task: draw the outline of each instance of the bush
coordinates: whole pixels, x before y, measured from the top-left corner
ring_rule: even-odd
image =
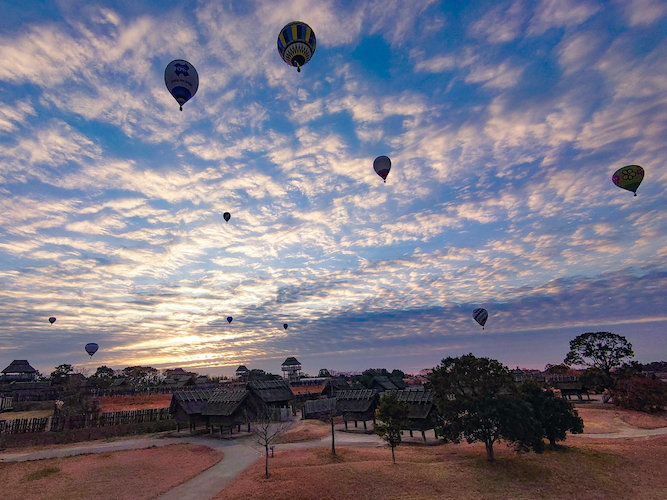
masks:
[[[612,390],[610,391],[615,405],[630,409],[647,412],[655,412],[662,411],[667,404],[667,383],[656,378],[652,378],[641,376],[631,376],[631,377],[617,380]]]

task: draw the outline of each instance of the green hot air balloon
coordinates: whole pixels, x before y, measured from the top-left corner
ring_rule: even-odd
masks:
[[[628,165],[617,170],[612,176],[612,180],[615,185],[619,187],[633,192],[635,197],[637,196],[636,192],[644,177],[644,169],[638,165]]]

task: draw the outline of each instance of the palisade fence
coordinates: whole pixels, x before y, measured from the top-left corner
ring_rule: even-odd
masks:
[[[169,413],[169,408],[160,408],[158,409],[150,409],[112,412],[101,413],[98,418],[93,418],[92,414],[64,416],[57,416],[38,418],[6,420],[0,420],[0,434],[16,434],[36,432],[58,431],[97,427],[104,427],[125,424],[134,424],[148,422],[156,422],[173,418]]]

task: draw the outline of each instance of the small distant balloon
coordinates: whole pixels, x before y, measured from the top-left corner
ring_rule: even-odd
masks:
[[[301,72],[301,66],[305,65],[312,57],[316,48],[316,39],[314,31],[305,22],[295,21],[289,23],[283,27],[278,36],[277,43],[277,48],[280,55],[286,64],[297,67],[297,71]]]
[[[48,321],[51,323],[49,324],[51,324],[55,323],[56,319],[55,317],[49,317]]]
[[[391,161],[389,157],[385,156],[380,156],[375,159],[373,163],[373,167],[375,171],[383,180],[385,182],[391,168]]]
[[[283,327],[286,331],[288,327],[288,325],[289,324],[285,323],[284,322]]]
[[[233,319],[230,315],[229,317],[226,318],[229,324],[230,323],[231,323]]]
[[[481,325],[483,329],[486,322],[488,318],[488,313],[486,309],[482,308],[477,308],[472,312],[473,317],[477,323]]]
[[[229,212],[224,212],[223,217],[226,222],[230,221],[231,215]]]
[[[636,192],[644,177],[644,169],[638,165],[628,165],[617,170],[612,176],[612,180],[615,185],[619,187],[633,192],[635,197],[637,196]]]
[[[178,59],[170,62],[165,69],[164,77],[167,88],[179,105],[180,110],[182,111],[182,106],[194,96],[197,91],[199,82],[198,78],[198,74],[194,66],[187,61]]]
[[[85,345],[85,349],[88,354],[92,357],[97,351],[99,347],[97,343],[89,343]]]

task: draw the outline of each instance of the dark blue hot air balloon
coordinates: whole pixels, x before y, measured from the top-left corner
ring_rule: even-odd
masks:
[[[187,61],[178,59],[169,63],[166,67],[164,77],[167,88],[179,105],[181,111],[184,104],[194,96],[198,88],[198,74],[194,66]]]
[[[475,310],[474,308],[472,315],[476,322],[481,325],[483,329],[486,322],[488,318],[488,313],[486,309],[482,308],[476,308]]]
[[[48,321],[51,323],[49,324],[51,324],[55,323],[56,319],[55,317],[49,317]]]
[[[373,167],[375,171],[383,180],[385,182],[391,168],[391,161],[389,157],[385,156],[380,156],[375,159],[373,163]]]
[[[99,347],[97,343],[89,343],[85,345],[85,349],[88,354],[92,357],[97,351]]]
[[[231,323],[233,319],[230,315],[229,317],[226,318],[229,324],[230,323]]]

